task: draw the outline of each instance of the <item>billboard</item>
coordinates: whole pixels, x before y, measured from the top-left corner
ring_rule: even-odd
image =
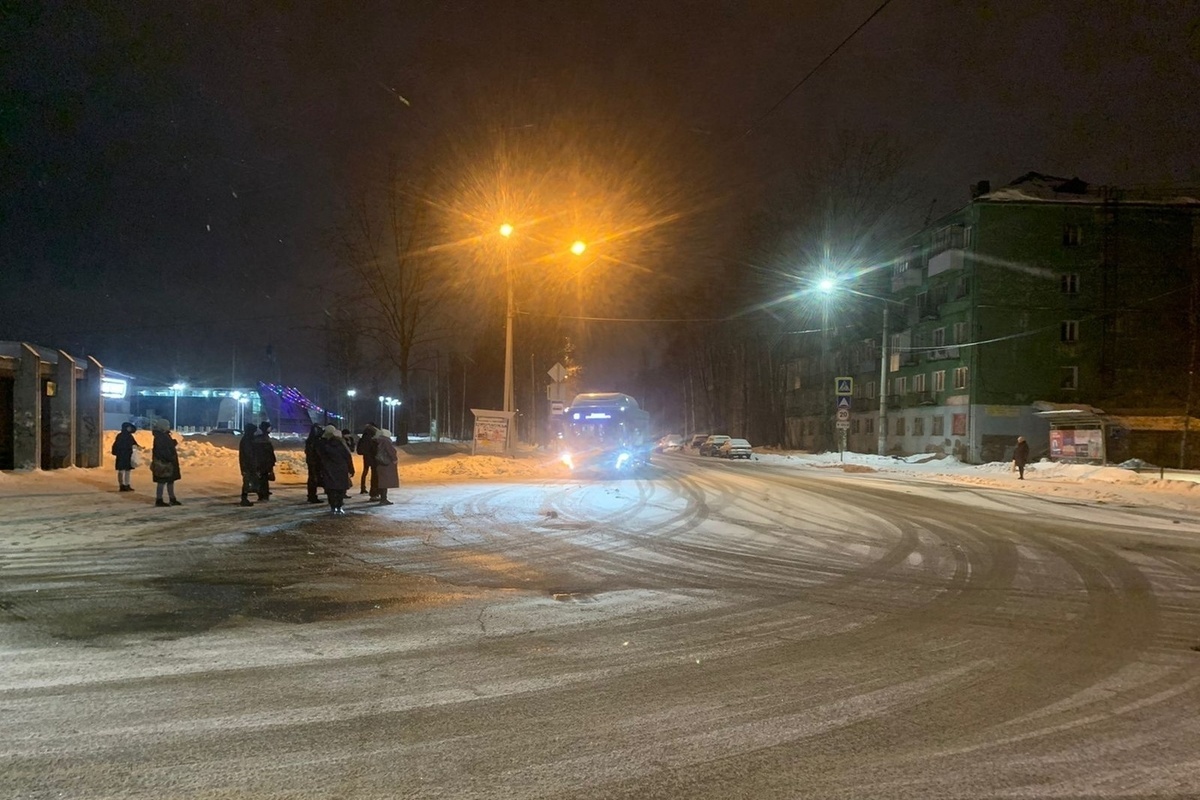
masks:
[[[1050,459],[1055,460],[1081,460],[1104,461],[1104,434],[1102,429],[1051,429],[1050,434]]]

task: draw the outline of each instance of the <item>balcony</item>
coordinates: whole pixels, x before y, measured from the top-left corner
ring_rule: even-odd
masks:
[[[949,249],[937,254],[929,259],[928,266],[928,275],[932,276],[955,269],[961,269],[964,261],[964,251],[961,249]]]
[[[937,348],[926,351],[926,361],[932,361],[954,359],[959,358],[959,347],[951,347]]]
[[[872,407],[877,405],[877,400],[872,398],[860,397],[852,398],[851,410],[855,412],[863,412],[870,411]]]
[[[932,392],[923,391],[916,393],[916,405],[931,406],[936,404],[936,395]]]
[[[901,408],[901,395],[890,394],[886,396],[886,405],[888,409],[897,409]]]
[[[923,277],[920,269],[914,269],[910,268],[898,274],[893,275],[891,285],[892,292],[898,292],[906,288],[917,287],[921,285],[923,281]]]

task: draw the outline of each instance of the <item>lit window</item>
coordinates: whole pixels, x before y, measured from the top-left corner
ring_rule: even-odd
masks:
[[[1077,294],[1079,290],[1079,275],[1074,273],[1061,275],[1061,281],[1060,286],[1062,294]]]
[[[945,370],[940,370],[933,373],[933,379],[932,383],[934,392],[943,392],[945,389]]]
[[[921,373],[913,376],[913,392],[922,393],[926,391],[926,373]]]
[[[955,368],[953,375],[955,389],[967,389],[968,372],[968,368],[964,366]]]

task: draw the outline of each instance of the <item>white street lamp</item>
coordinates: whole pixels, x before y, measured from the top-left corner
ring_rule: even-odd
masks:
[[[347,427],[353,432],[354,426],[354,402],[357,392],[355,389],[349,389],[346,393],[349,400],[348,407],[348,412],[346,422]]]
[[[172,428],[178,431],[177,417],[179,392],[186,387],[185,383],[178,382],[171,386],[174,392],[174,406],[172,422]]]

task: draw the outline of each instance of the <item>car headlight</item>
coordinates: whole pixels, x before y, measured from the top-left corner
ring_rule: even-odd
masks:
[[[561,460],[569,469],[574,470],[573,460],[570,453],[562,453]]]
[[[629,462],[631,457],[629,453],[625,452],[621,452],[618,456],[616,460],[616,467],[619,469],[623,468]]]

